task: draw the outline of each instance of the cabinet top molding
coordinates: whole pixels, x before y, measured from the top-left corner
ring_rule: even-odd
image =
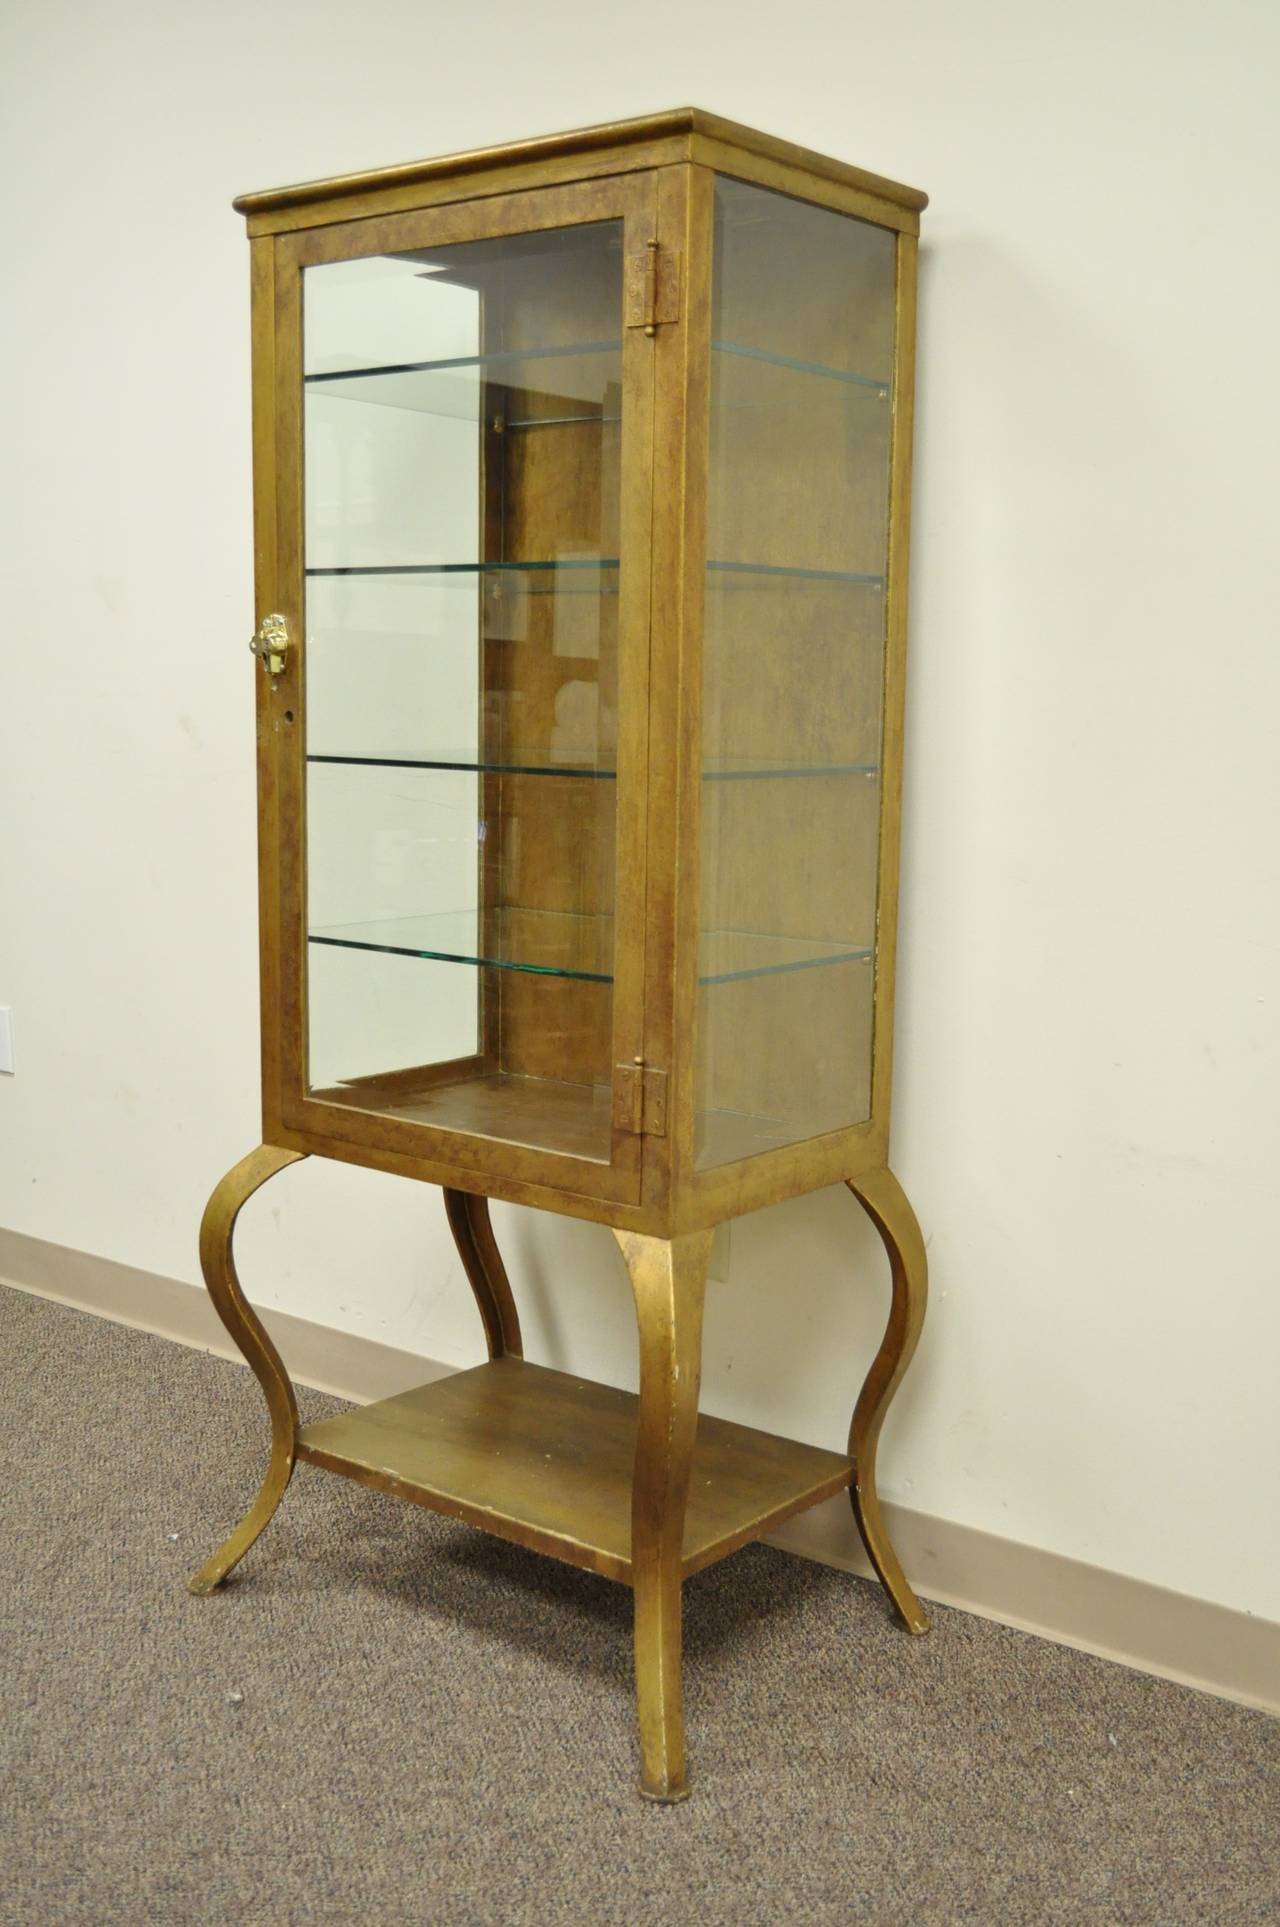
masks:
[[[498,169],[508,178],[512,169],[582,157],[585,170],[593,174],[680,161],[704,162],[724,167],[732,152],[823,182],[858,191],[916,215],[927,206],[928,196],[922,191],[692,106],[455,154],[241,195],[232,205],[249,219],[251,231],[268,231],[350,216],[362,210],[347,204],[465,176],[468,192],[476,192],[476,177]]]

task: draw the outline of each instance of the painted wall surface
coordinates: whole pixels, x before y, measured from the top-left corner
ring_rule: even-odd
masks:
[[[300,4],[114,7],[26,1],[6,16],[5,436],[0,714],[0,1003],[13,1006],[18,1075],[0,1079],[0,1224],[162,1273],[196,1279],[195,1231],[208,1188],[258,1138],[246,252],[231,193],[692,101],[927,188],[894,1158],[929,1239],[935,1296],[922,1350],[883,1437],[883,1489],[912,1506],[1271,1617],[1280,1617],[1274,1502],[1280,1301],[1275,1229],[1280,826],[1275,177],[1280,13],[1247,0],[1216,6],[849,4],[553,5]],[[886,1266],[850,1198],[831,1191],[740,1223],[709,1309],[704,1404],[730,1416],[836,1444],[884,1316]],[[480,1356],[479,1328],[433,1191],[314,1161],[281,1177],[246,1210],[240,1249],[246,1286],[263,1303],[461,1363]],[[623,1270],[606,1230],[498,1208],[535,1358],[632,1384],[635,1336]]]

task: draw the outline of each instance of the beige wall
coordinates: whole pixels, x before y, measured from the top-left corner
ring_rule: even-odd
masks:
[[[6,60],[5,595],[0,694],[0,1003],[13,1005],[19,1074],[0,1080],[0,1225],[190,1279],[199,1211],[212,1181],[257,1138],[246,255],[232,192],[692,100],[928,188],[895,1157],[929,1237],[936,1296],[923,1350],[884,1436],[883,1486],[910,1506],[1272,1618],[1280,1617],[1274,1522],[1277,1259],[1278,644],[1273,81],[1280,28],[1270,7],[1085,6],[728,4],[412,6],[408,3],[11,8]],[[835,1443],[884,1310],[883,1262],[849,1199],[830,1192],[742,1223],[711,1305],[704,1400],[714,1410]],[[476,1357],[479,1331],[431,1191],[318,1163],[287,1173],[245,1213],[245,1282],[262,1302],[454,1361]],[[634,1347],[625,1282],[607,1232],[499,1211],[536,1357],[631,1383]]]

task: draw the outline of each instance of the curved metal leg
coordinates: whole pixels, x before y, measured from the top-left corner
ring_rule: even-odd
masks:
[[[449,1225],[480,1311],[490,1358],[523,1357],[519,1319],[509,1281],[492,1231],[488,1198],[444,1187],[444,1199]]]
[[[256,1376],[266,1397],[272,1428],[271,1456],[262,1486],[248,1514],[226,1542],[188,1582],[190,1591],[202,1595],[213,1591],[241,1559],[271,1519],[289,1483],[293,1471],[298,1414],[293,1388],[275,1347],[242,1292],[231,1253],[234,1224],[243,1204],[270,1177],[307,1154],[263,1145],[243,1159],[217,1185],[206,1208],[200,1231],[200,1258],[205,1281],[219,1317]]]
[[[858,1398],[852,1422],[848,1450],[855,1463],[855,1478],[850,1492],[855,1518],[869,1557],[900,1618],[912,1634],[928,1632],[929,1620],[901,1569],[883,1521],[875,1486],[875,1460],[879,1433],[891,1399],[908,1366],[919,1339],[927,1302],[927,1260],[919,1226],[907,1197],[888,1168],[863,1173],[846,1181],[875,1224],[889,1257],[892,1280],[892,1301],[886,1332]]]
[[[684,1751],[681,1651],[682,1551],[686,1502],[697,1421],[704,1289],[712,1233],[690,1233],[671,1241],[614,1230],[630,1275],[636,1307],[640,1350],[640,1397],[632,1497],[632,1580],[635,1598],[635,1670],[642,1763],[641,1790],[650,1799],[674,1803],[688,1796]]]

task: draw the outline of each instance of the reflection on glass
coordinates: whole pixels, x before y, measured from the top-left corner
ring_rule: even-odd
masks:
[[[304,272],[309,1083],[332,1101],[600,1159],[609,1157],[616,753],[622,242],[619,222],[313,267]]]
[[[860,1122],[869,1116],[894,312],[894,236],[886,231],[746,184],[718,179],[716,205],[705,638],[700,957],[697,1027],[697,1162],[705,1168]]]

